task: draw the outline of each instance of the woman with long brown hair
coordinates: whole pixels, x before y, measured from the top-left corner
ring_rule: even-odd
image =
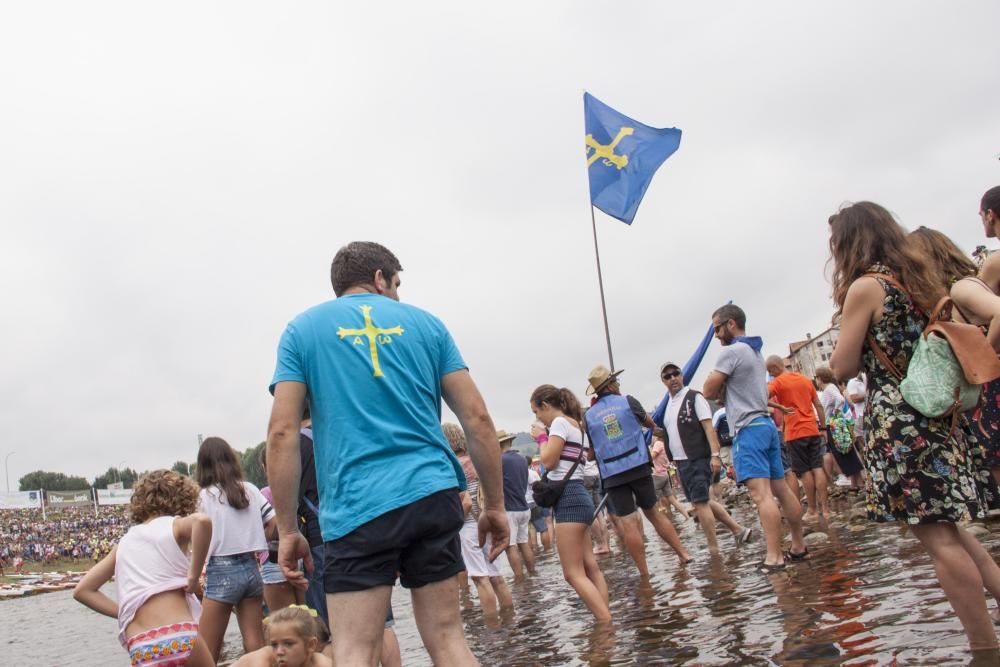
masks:
[[[548,440],[542,443],[540,455],[550,481],[569,480],[553,509],[556,526],[557,550],[565,578],[598,621],[610,621],[610,614],[607,584],[594,556],[589,528],[596,508],[583,482],[583,435],[581,429],[582,409],[575,395],[567,388],[558,388],[552,385],[541,385],[535,389],[530,398],[530,406],[536,417],[549,429]]]
[[[923,416],[903,400],[897,378],[878,357],[883,355],[897,368],[906,368],[930,312],[946,289],[907,239],[905,231],[885,208],[867,201],[846,206],[830,217],[830,247],[833,270],[833,297],[842,331],[829,365],[840,379],[852,378],[862,367],[868,378],[868,408],[865,415],[868,518],[877,521],[904,521],[931,556],[940,585],[960,620],[973,650],[997,651],[997,638],[983,596],[984,586],[1000,601],[1000,570],[976,538],[960,527],[960,522],[986,517],[989,472],[984,468],[979,449],[964,418],[953,431],[950,417],[934,419]]]
[[[200,624],[201,632],[215,661],[219,659],[224,635],[234,607],[246,652],[256,651],[264,645],[262,597],[264,590],[256,553],[269,550],[265,532],[271,533],[275,525],[274,510],[256,486],[244,480],[240,461],[236,453],[224,439],[210,436],[201,445],[197,459],[196,478],[201,489],[199,497],[200,510],[212,519],[213,531],[207,567],[204,601]]]
[[[932,267],[950,293],[954,305],[953,318],[957,321],[967,322],[985,328],[987,339],[996,350],[1000,353],[1000,298],[989,285],[976,275],[978,270],[974,262],[967,256],[943,233],[921,226],[909,235],[909,239]],[[979,403],[973,413],[972,419],[977,437],[984,448],[985,460],[996,481],[1000,484],[1000,380],[994,380],[983,385]]]

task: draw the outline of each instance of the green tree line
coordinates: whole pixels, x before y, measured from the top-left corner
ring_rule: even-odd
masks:
[[[22,476],[19,480],[19,491],[31,491],[41,489],[56,491],[71,491],[88,489],[92,487],[107,488],[111,483],[122,482],[125,488],[132,488],[135,483],[146,471],[141,473],[131,468],[119,468],[109,467],[107,471],[89,481],[84,477],[49,471],[37,470]],[[262,442],[242,452],[235,450],[242,463],[245,479],[259,487],[267,485],[266,476],[260,461],[261,453],[267,443]],[[169,468],[181,475],[196,477],[196,462],[189,463],[177,460]]]

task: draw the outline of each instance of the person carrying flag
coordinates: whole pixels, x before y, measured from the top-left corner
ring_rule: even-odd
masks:
[[[724,395],[728,420],[735,433],[733,445],[733,462],[736,472],[736,482],[745,484],[758,510],[767,548],[765,559],[757,566],[763,571],[769,573],[785,569],[785,559],[781,547],[781,514],[774,498],[778,499],[788,521],[792,539],[791,560],[806,559],[807,551],[803,538],[801,505],[784,480],[784,470],[781,458],[779,434],[768,409],[767,371],[761,351],[763,343],[761,337],[749,337],[745,335],[746,315],[742,309],[731,303],[714,311],[712,318],[715,337],[725,346],[704,385],[703,394],[708,400],[716,400]]]

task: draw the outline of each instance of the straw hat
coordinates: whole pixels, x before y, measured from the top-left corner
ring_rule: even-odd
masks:
[[[604,386],[617,379],[620,374],[624,372],[624,369],[612,372],[606,367],[600,365],[593,368],[588,375],[588,379],[589,385],[586,390],[586,395],[592,395],[601,390]]]
[[[497,430],[497,438],[500,444],[502,444],[507,441],[513,441],[517,435],[508,433],[504,430]]]

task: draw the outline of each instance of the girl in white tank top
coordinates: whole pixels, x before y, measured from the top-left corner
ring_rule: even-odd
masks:
[[[131,505],[133,526],[105,558],[88,572],[75,589],[74,598],[95,611],[119,619],[119,640],[129,653],[133,665],[186,665],[200,667],[214,664],[209,650],[198,634],[200,575],[206,561],[212,534],[212,523],[206,515],[194,513],[198,502],[198,487],[190,480],[172,471],[160,470],[146,474],[134,487]],[[117,603],[98,589],[115,577]]]

